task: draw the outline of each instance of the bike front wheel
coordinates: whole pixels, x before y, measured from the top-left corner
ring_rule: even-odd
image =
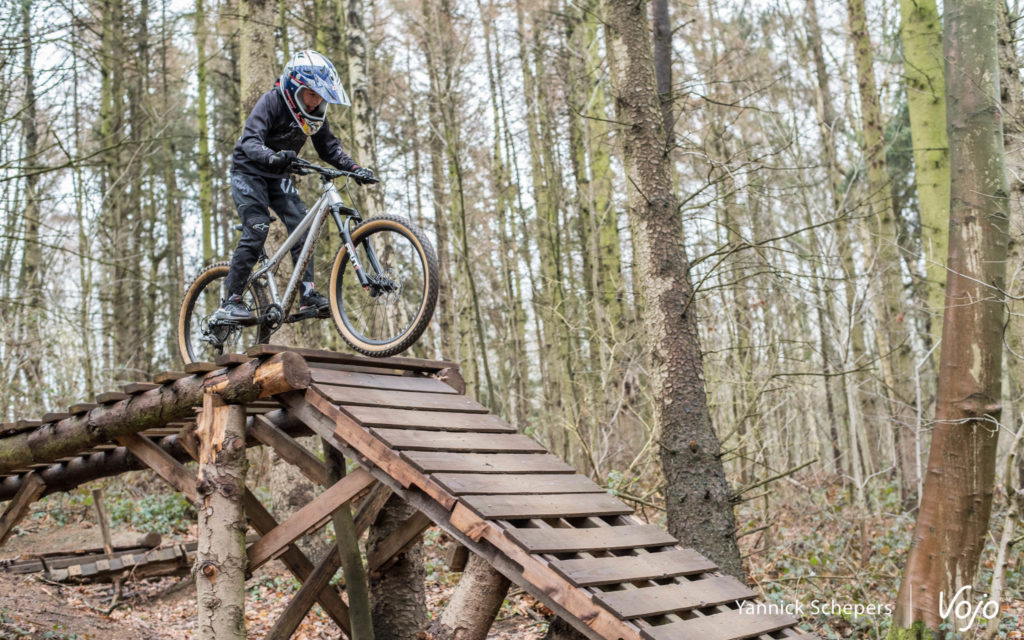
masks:
[[[359,280],[347,248],[343,246],[337,253],[332,266],[329,296],[333,320],[343,339],[353,348],[364,355],[383,357],[399,354],[414,344],[429,324],[437,302],[439,281],[436,252],[422,231],[405,218],[389,215],[365,220],[352,231],[352,241],[359,264],[370,282],[366,286]]]
[[[211,317],[218,309],[225,294],[224,283],[229,271],[230,263],[220,262],[209,266],[199,273],[186,290],[178,315],[177,333],[180,356],[185,364],[204,361],[214,361],[217,357],[226,353],[243,353],[251,346],[265,342],[269,339],[270,331],[262,325],[245,326],[235,325],[218,325],[210,321]],[[243,295],[243,302],[256,317],[261,316],[269,305],[268,295],[251,284]]]

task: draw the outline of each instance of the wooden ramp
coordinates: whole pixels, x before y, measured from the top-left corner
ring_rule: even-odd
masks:
[[[326,352],[301,352],[312,367],[313,384],[305,391],[280,398],[292,414],[354,458],[378,480],[391,487],[440,528],[479,555],[590,638],[616,640],[723,640],[810,637],[794,629],[798,621],[791,616],[746,614],[739,606],[757,595],[734,578],[718,573],[714,564],[696,552],[678,547],[677,540],[659,527],[638,521],[630,508],[482,406],[441,381],[421,374],[436,374],[438,365],[403,361],[400,370],[421,376],[381,374],[396,362],[361,361],[359,371],[344,370],[350,359]]]
[[[247,517],[262,537],[248,548],[250,568],[280,557],[304,584],[288,611],[299,620],[317,599],[347,632],[347,611],[328,581],[338,567],[331,554],[315,567],[293,544],[300,536],[325,524],[333,511],[362,497],[356,529],[369,525],[375,485],[385,485],[420,511],[368,554],[369,569],[380,570],[434,524],[553,610],[588,638],[610,640],[715,640],[815,638],[797,629],[792,616],[748,613],[757,594],[694,551],[682,548],[662,528],[639,521],[628,506],[465,395],[455,363],[400,358],[370,359],[330,352],[293,349],[309,366],[310,382],[304,389],[279,394],[251,408],[250,433],[254,443],[270,446],[314,481],[325,482],[321,463],[287,434],[300,435],[304,427],[325,439],[363,467],[327,489],[287,521],[277,524],[250,493],[246,500]],[[107,447],[124,446],[137,466],[149,466],[186,495],[194,494],[194,477],[178,461],[195,452],[188,419],[160,430],[144,431],[138,440],[124,436]],[[12,470],[0,484],[21,494],[33,486],[30,502],[47,490],[25,476],[60,478],[62,490],[71,482],[52,467],[75,462],[71,456],[65,461]],[[253,348],[247,356],[263,360],[286,349],[269,345]],[[244,363],[236,355],[217,364],[192,366],[197,372]],[[82,456],[110,453],[94,447]],[[269,637],[288,637],[290,633],[276,629]]]

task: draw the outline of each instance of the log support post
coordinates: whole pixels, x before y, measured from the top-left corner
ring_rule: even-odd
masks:
[[[198,532],[199,538],[195,564],[193,569],[197,590],[199,640],[245,640],[244,587],[246,563],[245,543],[246,521],[243,507],[247,466],[245,451],[245,405],[227,405],[216,393],[206,393],[203,398],[203,407],[198,420],[199,464],[197,492],[200,498]]]
[[[359,538],[349,505],[345,505],[333,513],[332,519],[335,531],[339,560],[345,576],[349,607],[352,640],[374,640],[374,631],[370,611],[369,591],[366,570],[363,564],[359,546]],[[332,483],[340,482],[346,473],[344,456],[328,441],[324,440],[323,445],[328,481]]]
[[[113,552],[113,546],[108,517],[105,507],[104,500],[104,493],[102,488],[97,488],[92,490],[92,495],[95,509],[97,513],[97,517],[101,531],[105,552],[110,556]]]
[[[479,556],[471,553],[461,578],[445,610],[428,628],[428,636],[433,640],[485,640],[510,586],[510,581]]]

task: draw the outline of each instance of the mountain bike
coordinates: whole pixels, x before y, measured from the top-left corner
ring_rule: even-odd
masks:
[[[271,258],[263,250],[244,287],[243,300],[254,316],[250,321],[215,321],[212,317],[226,295],[224,284],[231,263],[222,261],[204,268],[188,286],[180,308],[177,328],[179,349],[183,362],[212,361],[221,354],[242,352],[256,344],[266,343],[282,325],[320,317],[315,310],[290,312],[299,291],[299,281],[328,218],[333,219],[342,243],[331,265],[328,292],[330,316],[344,341],[361,354],[380,357],[395,355],[412,346],[426,328],[432,316],[438,296],[439,276],[435,250],[421,230],[403,216],[387,215],[364,219],[356,209],[346,204],[333,180],[346,177],[344,189],[347,195],[354,174],[296,159],[288,171],[299,175],[320,174],[321,195],[295,229]],[[280,264],[307,231],[309,232],[283,295],[279,295],[276,274]]]

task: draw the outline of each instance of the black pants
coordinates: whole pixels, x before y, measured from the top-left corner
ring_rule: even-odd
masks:
[[[231,193],[243,226],[242,235],[232,257],[230,269],[225,285],[227,295],[240,294],[257,260],[268,234],[270,222],[268,207],[273,210],[284,223],[290,234],[306,216],[307,210],[290,178],[270,178],[244,173],[233,173],[231,180]],[[302,278],[303,283],[313,283],[313,262],[312,255]],[[291,249],[293,264],[297,261],[306,237],[305,235]]]

